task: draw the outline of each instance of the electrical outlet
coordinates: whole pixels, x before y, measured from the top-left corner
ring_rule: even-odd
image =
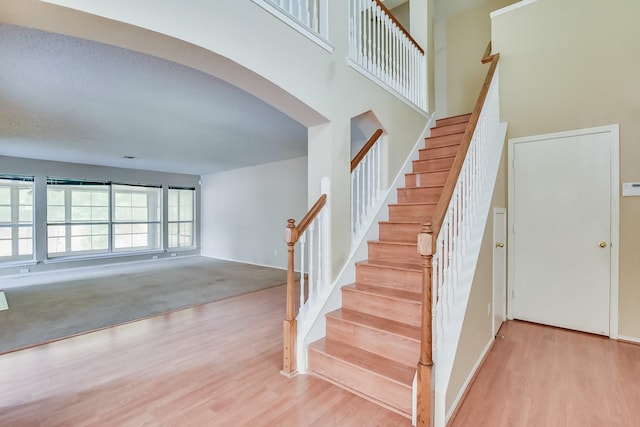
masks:
[[[153,260],[157,260],[158,259],[158,255],[153,255],[152,258]]]
[[[274,256],[277,256],[278,252],[276,248],[274,251]]]
[[[175,253],[171,253],[170,257],[171,255],[171,257],[175,257],[178,255]]]
[[[28,268],[21,268],[20,270],[20,274],[25,274],[30,272],[30,269]]]

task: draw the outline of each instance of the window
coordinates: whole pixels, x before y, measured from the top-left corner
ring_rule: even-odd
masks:
[[[47,243],[49,256],[57,256],[73,254],[96,254],[109,252],[109,194],[110,188],[108,183],[47,179]]]
[[[4,261],[28,259],[33,258],[33,177],[0,175],[0,259]]]
[[[194,218],[195,188],[169,188],[168,193],[168,248],[183,248],[195,246],[194,237]]]
[[[113,204],[113,251],[125,251],[159,249],[161,245],[161,189],[156,187],[150,187],[127,185],[113,185],[112,186]]]

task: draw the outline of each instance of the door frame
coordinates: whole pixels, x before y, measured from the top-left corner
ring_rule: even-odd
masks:
[[[539,142],[561,138],[603,133],[608,135],[611,157],[611,187],[610,191],[611,233],[610,301],[609,314],[609,338],[618,339],[619,303],[619,201],[620,197],[619,190],[619,124],[612,124],[603,126],[552,133],[508,139],[508,205],[507,228],[508,242],[515,243],[514,228],[515,201],[514,186],[514,178],[515,172],[514,157],[516,144]],[[512,320],[514,316],[513,310],[514,304],[514,245],[510,243],[507,247],[507,318]]]
[[[505,237],[505,253],[504,251],[505,258],[504,269],[500,272],[496,272],[495,267],[495,261],[492,267],[492,335],[496,335],[500,326],[496,327],[495,316],[496,306],[495,308],[496,292],[496,273],[501,275],[504,288],[502,290],[502,295],[503,297],[501,310],[503,319],[503,322],[507,317],[507,296],[508,292],[507,279],[507,271],[508,256],[506,251],[508,248],[508,236],[507,209],[500,207],[494,207],[492,216],[493,224],[493,247],[492,245],[493,254],[492,259],[495,260],[495,255],[497,251],[495,235],[495,231],[496,223],[495,219],[497,214],[501,214],[504,215]]]

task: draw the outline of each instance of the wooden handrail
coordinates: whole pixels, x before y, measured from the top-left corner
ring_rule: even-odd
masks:
[[[381,0],[375,0],[376,4],[384,11],[399,28],[412,43],[420,52],[422,54],[424,54],[424,51],[417,42],[403,26],[395,17],[390,11],[382,2]]]
[[[294,270],[295,256],[294,247],[299,238],[306,230],[311,223],[317,216],[326,204],[327,194],[322,194],[316,202],[296,227],[294,219],[288,219],[285,231],[285,239],[288,249],[288,262],[286,292],[286,307],[285,318],[283,324],[283,365],[282,374],[288,377],[295,375],[297,371],[296,350],[297,328],[297,322],[295,316],[295,274]]]
[[[474,109],[468,123],[457,153],[431,220],[423,225],[417,239],[418,252],[423,260],[423,268],[421,322],[420,356],[417,368],[417,426],[429,426],[431,419],[432,388],[431,384],[433,363],[432,332],[432,300],[433,296],[432,269],[432,259],[437,250],[436,246],[437,238],[450,202],[470,144],[499,61],[499,54],[487,56],[491,49],[490,44],[482,60],[484,64],[486,57],[491,63]]]
[[[299,223],[297,227],[297,233],[298,237],[304,233],[308,227],[311,222],[316,218],[318,214],[325,205],[326,204],[327,194],[322,194],[316,202],[307,213]]]
[[[447,210],[465,158],[474,133],[497,66],[500,55],[498,53],[490,56],[491,63],[477,101],[474,109],[471,115],[461,142],[460,147],[452,165],[451,169],[444,186],[439,200],[434,211],[431,222],[434,236],[438,235]]]
[[[358,165],[364,158],[366,155],[374,145],[379,138],[383,133],[383,129],[377,129],[364,146],[360,150],[352,160],[351,163],[351,167],[350,171],[353,172]]]

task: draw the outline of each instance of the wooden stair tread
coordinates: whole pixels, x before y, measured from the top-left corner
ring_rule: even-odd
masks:
[[[412,246],[417,248],[417,239],[416,242],[405,242],[389,241],[375,240],[371,240],[367,243],[377,244],[394,245],[401,246],[405,247]]]
[[[341,343],[334,342],[329,339],[324,338],[309,345],[309,349],[323,353],[331,357],[361,369],[367,370],[377,375],[407,387],[412,387],[413,379],[416,371],[416,367],[410,367],[375,354]]]
[[[436,120],[436,127],[441,126],[446,126],[452,124],[460,123],[465,121],[468,122],[471,116],[471,113],[467,113],[465,114],[457,115],[439,119]]]
[[[445,186],[442,184],[425,184],[427,185],[413,186],[409,186],[399,187],[398,190],[409,189],[415,189],[434,188],[442,188]]]
[[[442,147],[455,145],[459,145],[465,132],[463,131],[461,132],[456,132],[448,134],[441,135],[431,136],[425,138],[425,143],[428,144],[428,141],[439,139],[441,140],[445,139],[449,139],[453,140],[438,146],[439,147]],[[427,147],[420,150],[437,148],[437,147]]]
[[[343,287],[344,290],[379,296],[411,302],[419,304],[421,303],[421,294],[407,291],[400,290],[369,285],[366,285],[355,283]]]
[[[387,206],[416,206],[433,205],[433,206],[437,205],[437,202],[406,202],[404,203],[400,203],[390,204]]]
[[[355,264],[360,264],[381,267],[393,269],[402,270],[422,271],[422,268],[410,263],[396,262],[377,260],[375,261],[368,260],[364,261],[360,261]]]
[[[343,309],[337,309],[327,314],[327,316],[343,320],[343,321],[383,331],[387,333],[407,338],[419,342],[420,338],[420,328],[414,327],[406,324],[359,312],[353,310]]]

